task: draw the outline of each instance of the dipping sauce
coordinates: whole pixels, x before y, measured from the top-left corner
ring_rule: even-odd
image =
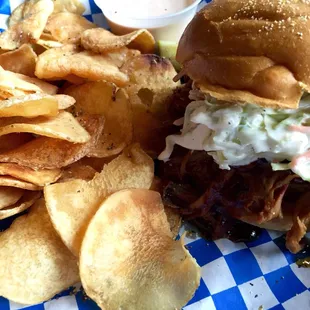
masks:
[[[94,0],[98,7],[100,7],[106,18],[113,33],[119,35],[123,35],[138,29],[146,28],[152,33],[156,40],[171,41],[178,42],[185,28],[195,15],[198,5],[202,0],[118,0]]]
[[[108,1],[107,1],[111,7],[111,11],[116,15],[126,15],[127,17],[140,18],[158,17],[164,15],[176,13],[181,11],[195,2],[195,0],[136,0],[132,1],[124,0],[118,0]]]

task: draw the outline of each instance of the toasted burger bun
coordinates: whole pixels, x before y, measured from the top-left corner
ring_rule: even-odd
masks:
[[[265,1],[257,0],[215,0],[196,15],[183,34],[177,52],[177,59],[183,66],[182,74],[187,75],[199,85],[202,91],[218,99],[228,101],[253,103],[258,105],[279,108],[297,108],[303,91],[310,91],[310,0],[288,0],[284,1],[272,0]]]

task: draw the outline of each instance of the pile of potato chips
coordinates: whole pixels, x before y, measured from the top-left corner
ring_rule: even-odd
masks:
[[[164,139],[171,123],[167,115],[165,101],[178,85],[172,79],[176,73],[170,62],[154,54],[155,42],[148,30],[139,30],[123,36],[116,36],[81,17],[85,7],[75,0],[29,0],[17,7],[8,21],[8,29],[0,35],[0,220],[23,212],[6,231],[0,233],[0,295],[22,304],[33,304],[43,302],[81,280],[86,292],[103,309],[178,309],[189,300],[198,286],[200,277],[199,266],[184,247],[183,242],[173,240],[180,226],[180,218],[172,211],[164,208],[158,190],[158,180],[154,180],[154,158],[163,147]]]

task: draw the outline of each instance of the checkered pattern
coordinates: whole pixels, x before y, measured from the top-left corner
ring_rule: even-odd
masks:
[[[187,248],[196,259],[202,269],[202,279],[201,284],[193,299],[189,303],[183,310],[214,309],[226,310],[231,309],[257,309],[261,306],[265,309],[285,309],[289,310],[298,309],[310,309],[310,269],[298,268],[295,262],[298,258],[310,256],[310,251],[302,253],[297,256],[292,254],[286,250],[284,237],[274,232],[264,231],[256,242],[235,244],[228,240],[224,239],[213,242],[209,242],[202,239],[193,240],[186,239]]]
[[[279,309],[292,310],[299,309],[310,310],[310,269],[298,268],[295,262],[297,258],[310,256],[310,252],[297,255],[290,254],[285,248],[285,239],[277,233],[264,231],[260,238],[254,242],[235,244],[228,240],[219,240],[211,243],[199,238],[195,239],[185,238],[187,247],[190,252],[196,259],[202,270],[202,277],[200,286],[193,298],[183,310],[228,310],[232,309],[236,310],[251,309],[256,310],[261,306],[265,309],[281,310]],[[29,307],[12,302],[0,297],[0,310],[16,310],[20,309],[35,310],[95,310],[99,309],[93,301],[84,298],[83,294],[79,291],[76,295],[72,295],[72,290],[67,290],[52,300],[45,303]],[[106,22],[99,8],[95,5],[94,0],[83,0],[86,7],[85,17],[101,26],[107,28]],[[0,29],[5,29],[7,17],[16,6],[24,0],[0,0]],[[0,222],[0,228],[5,229],[8,222]]]
[[[202,270],[202,277],[200,285],[193,298],[183,310],[244,310],[249,309],[258,310],[261,305],[264,309],[281,310],[279,309],[292,310],[300,309],[305,310],[310,309],[310,269],[300,268],[294,263],[297,259],[310,256],[310,250],[294,255],[286,250],[284,235],[271,231],[264,231],[259,239],[250,243],[240,243],[236,244],[226,239],[218,240],[214,242],[206,241],[198,237],[194,239],[185,236],[185,243],[188,250],[196,259]],[[25,306],[12,302],[0,297],[0,310],[7,310],[95,310],[99,309],[93,301],[86,299],[81,291],[74,295],[72,293],[73,289],[69,289],[46,303],[33,306]]]

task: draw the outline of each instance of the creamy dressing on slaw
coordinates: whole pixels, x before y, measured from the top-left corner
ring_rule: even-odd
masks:
[[[142,18],[155,17],[170,14],[176,13],[181,11],[195,2],[195,0],[155,0],[157,1],[151,0],[131,0],[133,1],[125,0],[117,0],[109,1],[105,0],[107,1],[106,6],[110,3],[111,11],[113,7],[114,14],[124,14],[127,16],[138,18]]]
[[[166,148],[158,159],[168,160],[176,144],[192,150],[203,150],[212,156],[221,169],[228,169],[232,166],[239,166],[246,165],[260,158],[264,158],[272,163],[273,170],[283,170],[290,169],[305,180],[310,180],[310,134],[310,116],[310,96],[301,100],[299,109],[295,110],[289,109],[277,109],[265,108],[250,104],[238,105],[219,103],[213,98],[206,98],[194,101],[187,107],[182,128],[180,135],[173,135],[166,138]],[[290,162],[286,164],[280,163],[285,160]]]

